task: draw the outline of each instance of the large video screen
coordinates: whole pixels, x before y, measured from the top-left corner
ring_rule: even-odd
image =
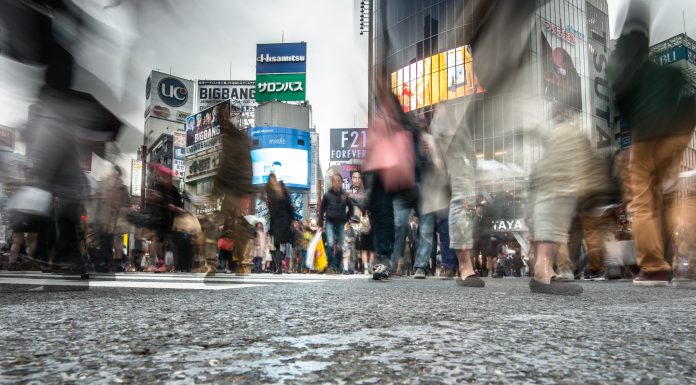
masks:
[[[268,180],[268,176],[272,173],[288,187],[308,189],[310,184],[310,137],[309,132],[283,127],[255,127],[249,131],[252,138],[252,149],[251,153],[253,176],[252,181],[254,185],[264,185]]]

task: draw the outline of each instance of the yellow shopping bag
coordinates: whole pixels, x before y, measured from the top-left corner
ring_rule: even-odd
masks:
[[[325,250],[323,242],[320,236],[320,240],[316,246],[314,265],[315,270],[319,272],[323,272],[326,268],[328,264],[328,259]]]

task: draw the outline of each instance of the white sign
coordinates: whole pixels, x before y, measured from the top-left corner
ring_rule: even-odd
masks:
[[[493,222],[493,231],[525,231],[527,230],[523,220],[521,219],[513,219],[511,220],[497,220]]]
[[[193,113],[194,86],[193,81],[174,76],[156,71],[152,71],[146,83],[146,118],[151,117],[156,117],[162,119],[179,122],[185,122],[187,116]]]
[[[257,108],[255,80],[199,80],[197,83],[197,111],[201,111],[214,106],[224,101],[228,100],[239,101],[244,112],[253,112]]]
[[[141,196],[142,180],[142,161],[138,160],[132,160],[131,165],[131,196]]]

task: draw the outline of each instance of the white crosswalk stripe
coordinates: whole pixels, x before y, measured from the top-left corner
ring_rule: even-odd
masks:
[[[78,276],[51,274],[36,272],[0,272],[0,291],[47,291],[72,290],[86,290],[90,288],[132,288],[157,289],[210,290],[242,289],[261,286],[291,284],[307,284],[338,280],[346,280],[365,279],[364,275],[330,275],[308,274],[287,274],[281,275],[259,274],[246,275],[220,274],[209,276],[193,273],[167,273],[163,274],[143,273],[90,274],[89,279],[82,279]]]

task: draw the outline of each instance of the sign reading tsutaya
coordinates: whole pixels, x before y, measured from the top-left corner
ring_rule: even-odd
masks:
[[[197,83],[198,87],[197,92],[197,104],[198,112],[229,99],[239,101],[243,111],[254,111],[257,106],[255,94],[255,80],[199,80]]]
[[[606,67],[608,56],[608,29],[609,23],[607,14],[587,1],[586,6],[588,52],[589,58],[591,88],[590,106],[591,120],[593,127],[596,148],[610,147],[613,135],[611,125],[612,115],[610,108],[611,102],[609,94],[609,85],[606,74]]]
[[[526,231],[527,229],[523,219],[513,219],[509,220],[493,220],[493,231],[503,232],[510,231]]]
[[[330,134],[330,162],[344,162],[356,159],[364,159],[366,156],[366,128],[343,128],[341,129],[331,129]]]

